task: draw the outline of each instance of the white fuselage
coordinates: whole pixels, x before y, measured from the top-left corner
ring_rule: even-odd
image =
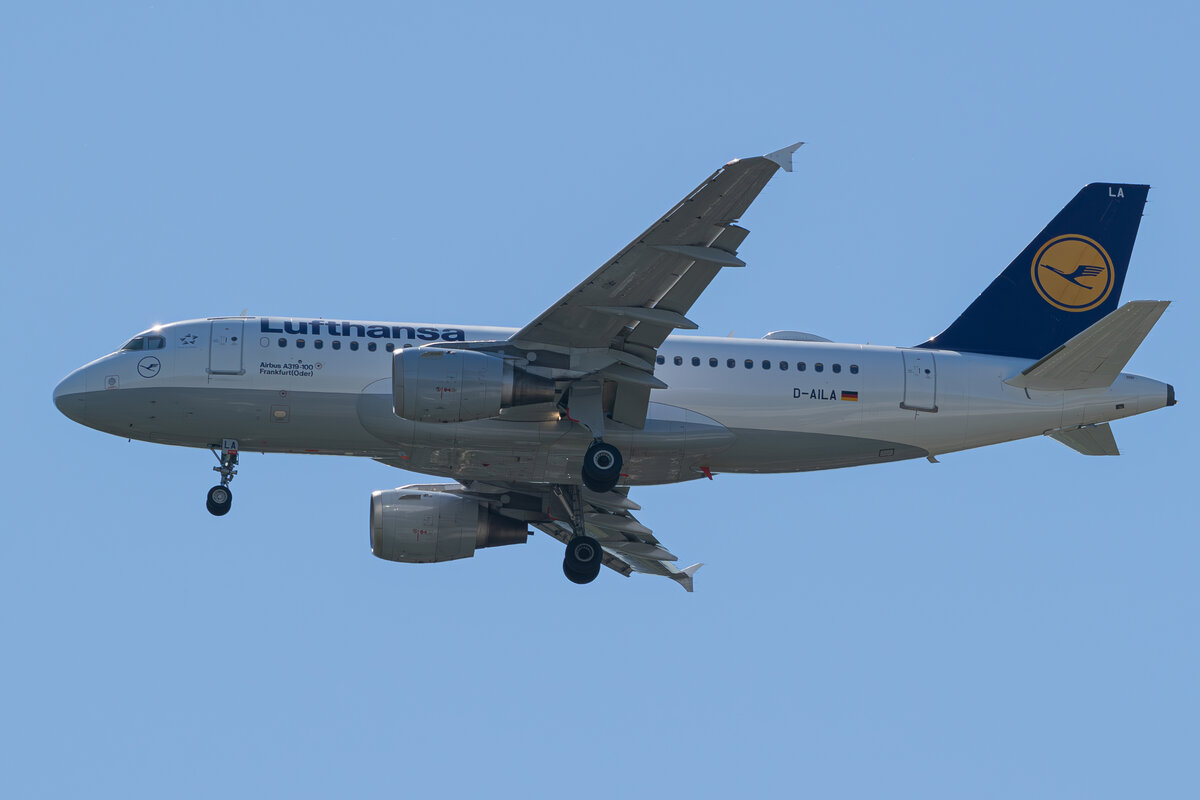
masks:
[[[250,317],[195,320],[168,324],[143,334],[143,349],[117,351],[76,370],[55,389],[55,402],[70,418],[123,437],[205,448],[237,439],[243,451],[324,453],[371,457],[418,472],[466,480],[577,481],[580,457],[592,435],[553,404],[508,409],[496,419],[446,424],[405,421],[392,413],[392,350],[440,342],[506,340],[515,329],[389,323],[304,321]],[[945,351],[803,341],[718,338],[684,335],[666,339],[654,375],[669,387],[655,390],[644,430],[612,424],[604,437],[626,454],[624,484],[650,484],[692,479],[709,472],[782,472],[834,468],[936,455],[1144,413],[1168,405],[1167,384],[1125,373],[1109,388],[1048,392],[1014,388],[1004,382],[1031,364],[1030,360]]]

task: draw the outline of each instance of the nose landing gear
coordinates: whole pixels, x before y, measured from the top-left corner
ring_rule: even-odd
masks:
[[[219,454],[215,446],[211,448],[221,465],[212,468],[222,476],[220,484],[211,488],[208,493],[206,503],[207,510],[214,516],[222,516],[229,512],[232,502],[232,494],[228,485],[237,473],[238,455],[238,440],[223,439]]]

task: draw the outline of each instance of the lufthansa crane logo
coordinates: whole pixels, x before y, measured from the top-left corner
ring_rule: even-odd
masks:
[[[1110,294],[1114,280],[1114,272],[1111,260],[1102,246],[1089,237],[1071,234],[1056,237],[1045,243],[1037,252],[1032,262],[1031,273],[1033,284],[1042,298],[1058,309],[1073,312],[1087,311],[1101,304]]]
[[[147,356],[140,360],[137,366],[138,371],[141,376],[145,378],[152,378],[159,374],[161,364],[158,358],[153,356]]]

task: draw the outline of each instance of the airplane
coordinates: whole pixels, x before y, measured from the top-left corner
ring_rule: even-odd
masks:
[[[455,482],[408,485],[372,493],[369,539],[373,555],[394,562],[429,563],[474,557],[477,549],[525,543],[532,526],[565,544],[563,572],[573,583],[590,584],[605,566],[627,577],[634,572],[666,576],[691,592],[698,563],[687,567],[632,513],[642,508],[629,495],[632,487],[711,478],[716,474],[801,472],[925,458],[1035,436],[1048,436],[1086,455],[1119,455],[1109,422],[1176,404],[1172,385],[1121,371],[1170,303],[1162,300],[1118,304],[1149,186],[1097,182],[1084,187],[948,328],[909,348],[839,343],[808,333],[780,329],[754,339],[677,334],[699,329],[685,314],[720,271],[746,266],[736,252],[749,232],[737,223],[777,170],[791,171],[797,145],[725,164],[596,271],[522,328],[266,316],[209,317],[155,326],[65,377],[52,393],[57,408],[75,422],[125,438],[212,450],[220,480],[205,498],[209,512],[220,517],[232,508],[231,484],[243,451],[355,456]]]

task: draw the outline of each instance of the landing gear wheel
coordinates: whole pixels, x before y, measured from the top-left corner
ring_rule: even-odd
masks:
[[[573,583],[582,585],[592,582],[598,575],[598,570],[594,573],[583,573],[574,571],[568,568],[567,564],[564,561],[563,569],[564,575]]]
[[[563,564],[564,575],[572,582],[578,584],[584,584],[592,582],[598,575],[602,566],[602,551],[599,544],[594,538],[587,536],[577,536],[568,542]]]
[[[610,491],[616,486],[619,480],[623,463],[622,456],[617,448],[601,441],[596,441],[588,449],[585,454],[582,475],[583,481],[586,487],[595,492],[602,493]]]
[[[218,485],[211,488],[208,493],[206,503],[207,508],[210,513],[215,516],[223,516],[230,510],[232,501],[232,495],[231,490],[226,486],[222,485]]]
[[[222,439],[219,454],[214,444],[210,448],[219,461],[219,466],[212,468],[221,476],[221,483],[209,490],[206,503],[208,511],[215,516],[222,516],[228,513],[231,507],[232,495],[229,484],[237,472],[236,468],[239,460],[238,441],[233,439]]]

